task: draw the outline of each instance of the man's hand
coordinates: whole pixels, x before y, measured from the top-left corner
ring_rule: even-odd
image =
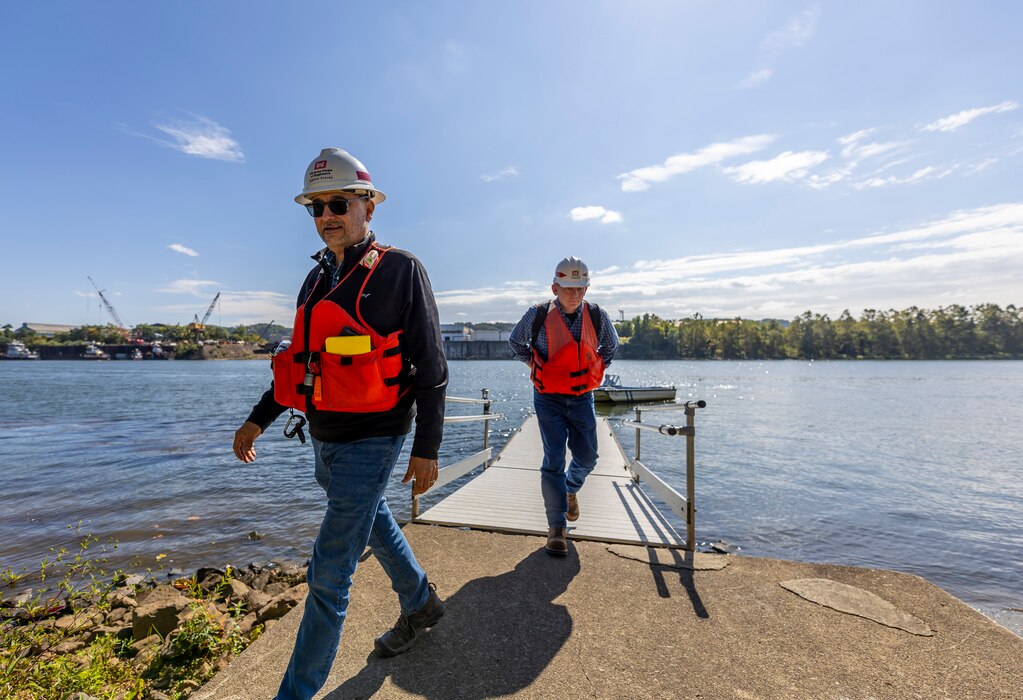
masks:
[[[256,424],[250,421],[246,421],[235,433],[233,448],[234,453],[239,460],[245,463],[249,463],[255,461],[256,457],[256,453],[253,446],[256,438],[262,433],[262,429]]]
[[[408,483],[414,476],[415,482],[412,492],[413,497],[424,493],[432,487],[438,476],[438,461],[435,459],[428,459],[414,456],[410,456],[409,466],[401,483]]]

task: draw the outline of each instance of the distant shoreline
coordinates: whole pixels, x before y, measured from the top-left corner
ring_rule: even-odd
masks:
[[[813,361],[903,361],[908,360],[931,361],[950,361],[1023,360],[1023,355],[1005,355],[955,356],[936,358],[894,357],[796,357],[788,358],[763,356],[745,357],[704,357],[668,356],[658,353],[653,354],[630,351],[628,343],[624,343],[616,360],[668,361],[755,361],[778,360]],[[156,358],[152,356],[152,345],[99,345],[114,361],[129,360],[132,349],[141,348],[146,361],[154,359],[201,360],[269,360],[269,354],[261,346],[250,343],[232,344],[204,345],[183,356],[174,357],[172,348],[165,348],[166,358]],[[447,360],[514,360],[508,341],[448,341],[442,341]],[[33,350],[39,353],[39,360],[81,360],[86,345],[42,345],[28,345]],[[5,359],[6,347],[0,345],[0,360]]]

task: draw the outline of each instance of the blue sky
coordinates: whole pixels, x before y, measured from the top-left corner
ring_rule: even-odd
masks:
[[[291,322],[295,293],[319,244],[312,221],[295,202],[305,166],[325,146],[343,147],[361,159],[389,199],[376,210],[373,226],[380,240],[411,250],[427,265],[444,322],[517,320],[527,305],[546,298],[555,262],[569,254],[584,258],[594,275],[589,297],[614,313],[792,318],[799,313],[976,303],[1023,304],[1023,5],[1011,2],[545,2],[301,3],[237,2],[6,3],[0,13],[0,234],[2,249],[0,324],[107,322],[86,275],[100,283],[126,323],[188,322],[222,292],[211,323]]]

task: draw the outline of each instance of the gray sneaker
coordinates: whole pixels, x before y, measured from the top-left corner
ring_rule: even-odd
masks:
[[[420,631],[424,631],[435,625],[444,616],[444,607],[443,603],[437,594],[435,584],[428,583],[429,595],[427,602],[417,611],[407,616],[402,614],[393,628],[383,634],[375,640],[375,650],[378,656],[385,658],[393,657],[406,651],[414,644]]]

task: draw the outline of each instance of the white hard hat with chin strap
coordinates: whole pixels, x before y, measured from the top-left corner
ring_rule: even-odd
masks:
[[[342,149],[334,148],[326,148],[310,163],[305,173],[303,192],[294,198],[296,202],[303,205],[311,203],[310,195],[331,191],[344,191],[368,195],[374,203],[379,204],[385,200],[385,194],[375,187],[365,166],[356,158]]]
[[[589,287],[589,277],[588,268],[584,262],[577,257],[567,257],[557,264],[553,282],[564,288]]]

